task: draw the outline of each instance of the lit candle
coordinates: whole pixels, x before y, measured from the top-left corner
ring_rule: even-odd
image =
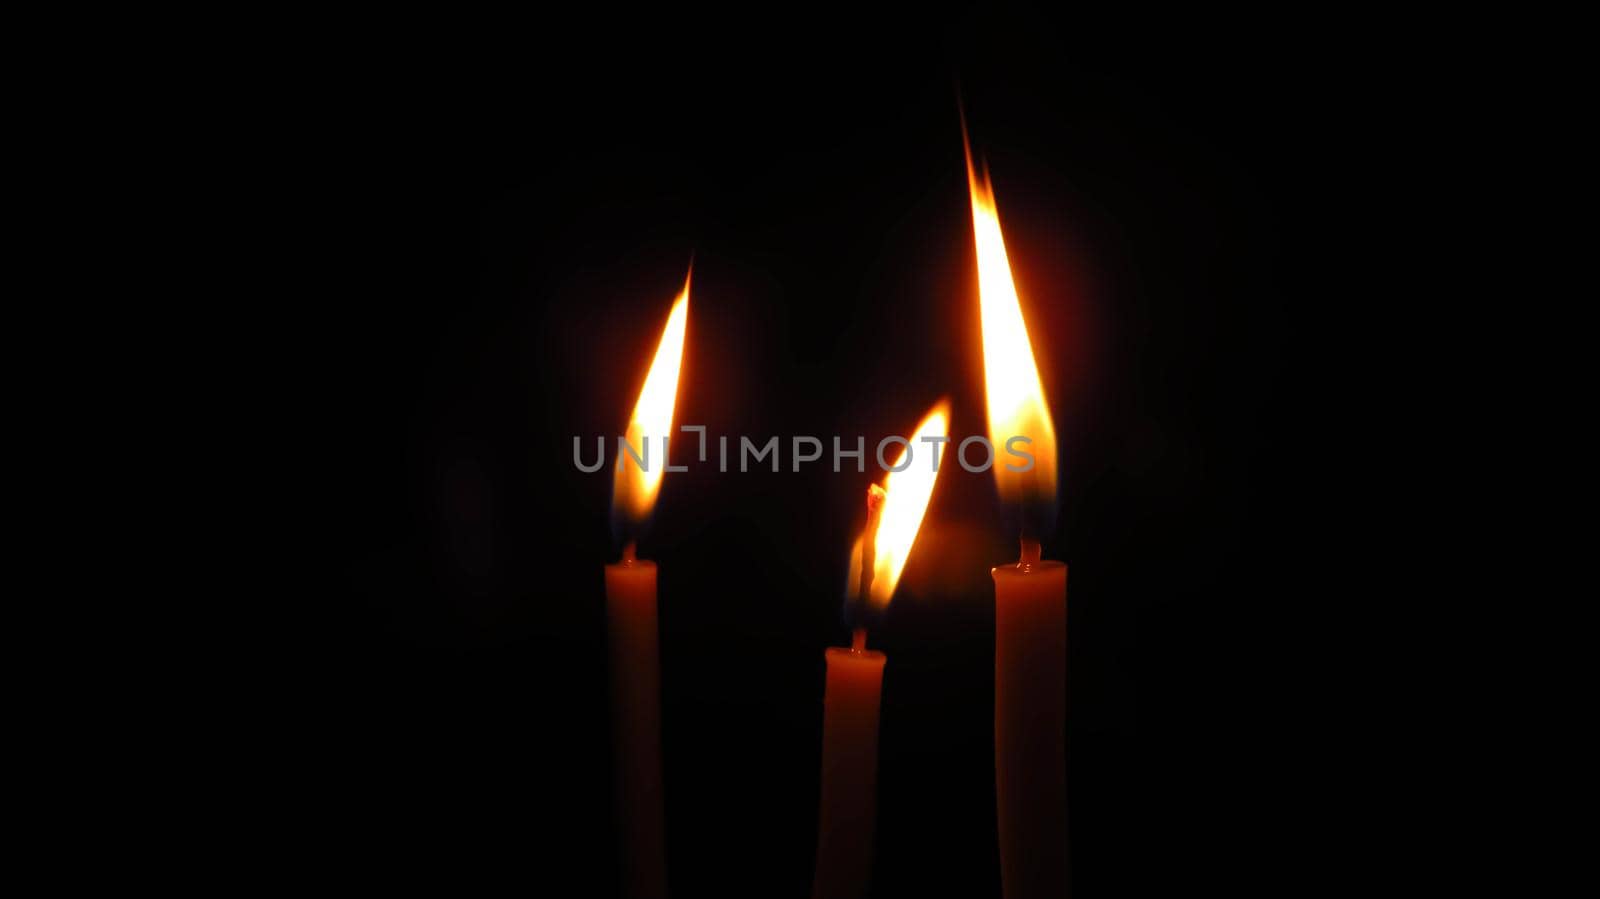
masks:
[[[858,625],[850,648],[831,648],[825,651],[826,673],[818,844],[813,899],[851,899],[865,895],[870,875],[876,800],[876,771],[881,684],[887,656],[866,649],[866,628]],[[890,468],[905,468],[888,474],[884,487],[868,487],[868,526],[853,548],[847,588],[847,603],[863,603],[879,614],[887,607],[905,565],[930,498],[942,460],[922,438],[946,438],[948,431],[948,408],[942,401],[928,414]],[[927,448],[928,454],[915,453],[908,459],[910,447]]]
[[[982,341],[989,436],[996,453],[993,470],[1002,499],[1020,518],[1021,554],[1018,563],[994,568],[996,612],[995,727],[997,804],[1002,883],[1006,899],[1067,896],[1068,886],[1065,748],[1066,674],[1066,564],[1041,560],[1040,539],[1055,523],[1057,464],[1055,435],[1011,273],[989,178],[976,174],[969,149],[967,163],[979,277]],[[1031,465],[1018,457],[1002,450],[1031,454]]]
[[[689,284],[687,280],[669,315],[640,396],[628,423],[625,440],[639,458],[619,449],[613,484],[613,525],[625,545],[621,562],[606,566],[605,573],[617,811],[620,830],[624,892],[629,898],[666,897],[666,872],[660,740],[660,685],[655,562],[636,558],[636,542],[653,509],[664,471],[687,321]],[[661,448],[659,458],[650,463],[650,442]]]

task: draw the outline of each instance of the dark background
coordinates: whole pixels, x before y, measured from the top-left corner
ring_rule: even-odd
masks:
[[[1283,762],[1292,697],[1271,663],[1305,635],[1291,616],[1308,579],[1297,561],[1316,524],[1300,514],[1306,440],[1297,423],[1303,361],[1331,309],[1322,278],[1334,157],[1327,84],[1285,59],[1195,54],[1113,69],[1074,64],[1094,36],[1029,19],[877,39],[825,38],[751,49],[643,40],[562,56],[337,47],[300,60],[287,91],[266,78],[250,101],[289,125],[257,134],[284,259],[268,316],[294,325],[279,372],[296,433],[276,435],[304,466],[280,557],[292,588],[267,613],[287,625],[262,775],[271,806],[285,812],[274,862],[352,884],[505,881],[536,895],[612,895],[616,889],[601,567],[618,555],[608,527],[610,476],[574,470],[571,438],[615,433],[625,424],[672,298],[693,258],[691,314],[676,419],[721,435],[783,438],[784,471],[718,474],[713,463],[667,476],[642,554],[659,562],[669,866],[678,896],[807,896],[814,855],[824,647],[846,643],[839,594],[869,475],[788,469],[788,437],[906,433],[941,395],[951,398],[956,435],[984,433],[975,269],[957,102],[964,102],[975,149],[990,164],[1011,261],[1061,443],[1061,516],[1045,552],[1070,566],[1069,776],[1074,882],[1078,896],[1143,896],[1178,888],[1282,887],[1279,811],[1305,775]],[[992,566],[1016,557],[989,478],[946,466],[894,605],[870,642],[886,653],[875,896],[999,896],[992,770]]]

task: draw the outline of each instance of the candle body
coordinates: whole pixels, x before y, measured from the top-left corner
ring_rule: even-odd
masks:
[[[856,899],[866,894],[871,868],[872,842],[875,819],[877,753],[881,684],[886,656],[880,652],[832,648],[825,653],[827,671],[825,693],[818,846],[813,894],[814,899]]]
[[[1061,898],[1068,892],[1065,736],[1066,684],[1066,564],[1049,561],[993,568],[996,593],[996,646],[995,723],[997,808],[1003,889],[1006,899]]]
[[[641,560],[610,565],[605,570],[617,813],[621,837],[623,895],[639,899],[667,896],[660,744],[660,696],[656,564]]]

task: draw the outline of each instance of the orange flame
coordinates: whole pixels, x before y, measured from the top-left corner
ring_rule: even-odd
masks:
[[[886,478],[873,541],[874,559],[868,597],[872,606],[879,609],[886,607],[892,597],[908,558],[928,506],[938,473],[932,454],[937,445],[923,442],[924,437],[948,437],[948,403],[940,400],[919,424],[907,447],[903,447],[890,468],[898,468],[907,463],[907,452],[912,453],[912,460],[903,471],[890,471]],[[857,540],[852,556],[850,590],[852,596],[860,595],[855,575],[861,570],[863,538]],[[938,455],[938,465],[942,465],[944,453]]]
[[[648,373],[629,421],[625,441],[647,462],[643,468],[628,452],[619,452],[613,482],[613,508],[631,522],[640,522],[648,516],[653,507],[667,462],[663,438],[670,437],[686,328],[689,297],[689,283],[687,279],[670,312]],[[646,440],[650,445],[649,450],[644,448]]]
[[[993,469],[1002,498],[1013,503],[1031,494],[1054,494],[1057,475],[1057,453],[1054,429],[1010,269],[992,187],[986,170],[980,181],[967,148],[967,168],[978,265],[982,339],[989,437],[996,453]],[[1033,455],[1033,470],[1022,472],[1010,470],[1007,465],[1025,466],[1027,462],[1007,453],[1008,441],[1019,436],[1032,441],[1014,443],[1015,450]]]

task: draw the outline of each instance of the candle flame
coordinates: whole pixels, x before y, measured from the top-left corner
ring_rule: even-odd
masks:
[[[1002,498],[1009,502],[1024,502],[1031,496],[1055,494],[1057,474],[1057,453],[1054,429],[1013,279],[1001,231],[993,189],[986,170],[980,179],[967,148],[967,168],[978,266],[982,341],[989,436],[995,450],[994,472]],[[1017,442],[1014,449],[1034,456],[1033,470],[1022,472],[1007,469],[1007,465],[1026,466],[1025,460],[1007,452],[1009,440],[1017,436],[1028,438],[1032,443]]]
[[[932,454],[938,445],[924,442],[923,437],[936,438],[948,436],[948,403],[940,400],[918,426],[907,447],[903,447],[890,468],[897,468],[906,464],[908,451],[912,454],[911,463],[902,471],[891,471],[886,477],[880,501],[875,535],[871,535],[874,555],[868,596],[871,606],[880,610],[886,607],[892,597],[913,546],[929,503],[938,473]],[[852,581],[861,564],[862,540],[858,540],[853,556]],[[938,464],[942,467],[944,452],[938,455]]]
[[[658,493],[667,461],[662,438],[670,438],[686,329],[690,284],[687,279],[669,314],[647,376],[629,420],[625,437],[627,444],[646,461],[643,467],[627,452],[619,452],[613,481],[613,511],[635,525],[649,516]],[[643,448],[646,440],[650,443],[649,449]]]

